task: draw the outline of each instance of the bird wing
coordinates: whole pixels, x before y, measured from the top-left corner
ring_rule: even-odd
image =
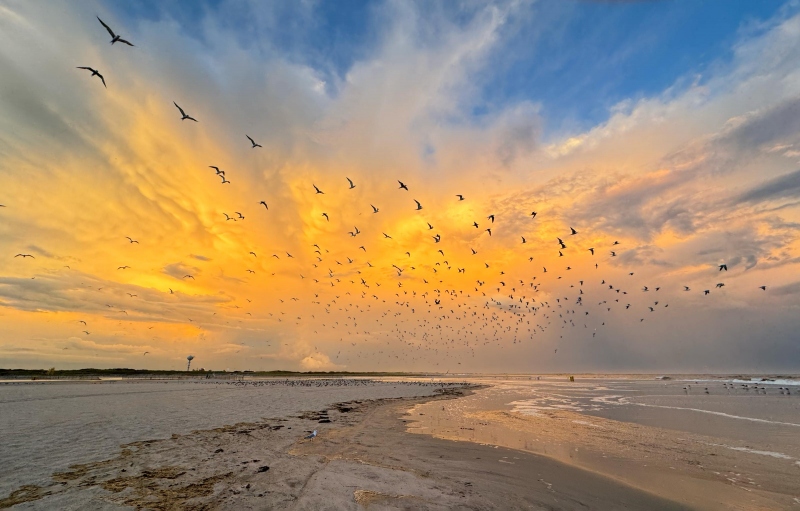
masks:
[[[97,73],[98,77],[99,77],[106,88],[107,88],[107,86],[103,76],[99,73]]]
[[[97,18],[98,20],[101,24],[108,32],[111,36],[112,38],[116,37],[116,35],[109,26],[105,23],[98,17]]]
[[[184,111],[177,103],[173,101],[174,105],[177,107],[180,112],[182,116],[186,116],[185,112]]]
[[[90,67],[80,66],[76,68],[81,69],[88,70],[94,72],[96,71]]]
[[[120,38],[119,40],[118,38],[118,42],[124,43],[132,47],[134,46],[133,44],[128,41],[124,39]]]

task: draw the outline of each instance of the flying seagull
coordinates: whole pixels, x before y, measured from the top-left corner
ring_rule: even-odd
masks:
[[[417,205],[416,210],[420,210],[423,209],[420,203],[420,202],[415,199],[414,200],[414,201]]]
[[[186,114],[182,108],[175,102],[173,100],[174,105],[177,107],[180,112],[182,116],[181,120],[185,120],[188,119],[193,121],[198,122],[196,119]]]
[[[87,70],[92,72],[92,76],[98,76],[101,80],[105,88],[106,87],[107,89],[107,86],[103,76],[96,70],[90,67],[80,66],[79,65],[78,69],[82,69]]]
[[[725,270],[726,272],[728,269],[726,264],[720,264],[719,267],[719,271]]]
[[[259,204],[264,205],[264,206],[268,211],[268,206],[266,202],[264,201],[260,201]]]
[[[348,177],[346,177],[346,178],[349,183],[350,184],[349,189],[351,189],[355,188],[355,185],[352,180]]]
[[[574,235],[578,233],[574,228],[570,227],[571,233],[571,235]]]
[[[458,197],[459,201],[461,201],[465,200],[463,196],[464,195],[458,194],[455,195]]]
[[[109,26],[105,23],[97,16],[98,21],[104,26],[113,39],[109,42],[113,45],[117,42],[120,42],[128,45],[133,47],[134,45],[128,41],[123,39],[118,35],[115,34]]]
[[[25,257],[36,258],[32,255],[28,254],[23,254],[19,253],[21,254],[17,254],[13,257],[20,257],[27,258]]]
[[[252,146],[252,148],[261,147],[262,147],[261,145],[257,143],[248,135],[246,135],[247,139],[251,142]]]
[[[136,240],[134,240],[131,238],[126,236],[126,238],[130,241],[128,242],[132,244],[134,243],[138,244],[140,243]]]
[[[370,205],[372,208],[373,209],[373,213],[378,213],[379,211],[379,209],[373,205],[371,203]]]
[[[408,191],[408,187],[402,182],[398,180],[398,182],[400,185],[399,189],[406,189],[404,190]]]
[[[325,194],[319,188],[312,184],[317,194]]]

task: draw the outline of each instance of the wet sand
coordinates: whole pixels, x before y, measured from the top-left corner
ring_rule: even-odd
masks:
[[[777,387],[757,392],[737,386],[732,389],[719,382],[695,384],[695,390],[684,391],[687,382],[587,380],[570,383],[563,381],[528,382],[506,380],[456,401],[418,404],[408,413],[409,431],[445,439],[506,447],[543,455],[570,465],[609,477],[619,482],[678,502],[694,509],[759,510],[800,509],[800,393],[784,394]]]
[[[22,486],[0,500],[0,505],[20,509],[227,509],[368,510],[523,509],[636,509],[649,510],[692,509],[588,470],[584,470],[544,456],[501,447],[408,434],[405,413],[413,406],[446,407],[469,389],[445,388],[436,397],[413,397],[350,401],[312,412],[173,435],[169,438],[129,443],[105,460],[76,465],[54,475],[48,484]],[[313,441],[304,439],[304,432],[315,429],[320,433]]]

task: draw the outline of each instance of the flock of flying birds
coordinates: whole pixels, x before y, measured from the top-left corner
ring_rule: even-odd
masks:
[[[339,340],[338,352],[330,357],[333,363],[368,361],[371,368],[381,363],[392,368],[460,365],[466,356],[474,358],[480,349],[510,349],[556,329],[560,340],[570,331],[581,338],[592,338],[612,321],[645,322],[647,315],[670,307],[660,296],[661,285],[646,285],[634,291],[626,282],[614,282],[601,276],[600,265],[620,255],[621,243],[616,240],[607,247],[585,247],[579,231],[571,227],[552,241],[553,258],[569,263],[550,268],[534,265],[534,257],[528,257],[528,265],[507,268],[479,259],[475,247],[465,253],[453,252],[431,223],[422,217],[419,228],[430,242],[424,254],[413,254],[382,229],[361,231],[357,226],[342,235],[341,244],[334,248],[352,253],[338,261],[327,248],[314,244],[296,258],[286,250],[271,255],[282,274],[293,274],[304,291],[310,291],[309,298],[279,298],[260,319],[244,309],[253,304],[227,306],[226,317],[213,315],[188,320],[202,330],[221,322],[263,320],[294,325],[320,341]],[[373,242],[383,244],[379,250],[395,254],[392,266],[374,266],[369,260]],[[492,237],[496,216],[490,213],[483,221],[470,224],[480,236]],[[570,278],[576,268],[586,269],[582,255],[598,261],[590,264],[598,276],[587,280]],[[112,45],[119,42],[134,47],[98,18],[99,23],[110,33]],[[224,169],[209,165],[223,185],[231,183]],[[175,102],[181,121],[200,122]],[[245,221],[245,215],[237,210],[232,216],[224,212],[225,222]],[[107,87],[104,75],[90,66],[79,66],[98,78]],[[312,182],[308,193],[321,197],[326,193]],[[722,281],[701,292],[706,296],[726,285]],[[398,180],[397,193],[410,193],[411,187]],[[421,202],[413,198],[413,212],[425,211]],[[252,149],[263,149],[251,136],[245,135]],[[262,215],[269,215],[268,201],[262,199],[257,206],[263,206]],[[526,221],[536,225],[538,212],[532,210]],[[726,263],[712,269],[716,274],[729,271]],[[353,180],[345,176],[348,191],[358,187]],[[241,343],[246,354],[258,344]],[[370,203],[371,215],[380,215],[381,209]],[[242,257],[255,260],[258,254],[254,249]],[[459,202],[467,200],[463,194],[454,194],[454,200]],[[15,257],[36,259],[32,254],[18,253]],[[107,305],[114,312],[128,313],[123,308]],[[125,237],[130,245],[140,245],[139,240]],[[181,280],[196,280],[194,275],[185,274]],[[316,347],[308,352],[308,357],[320,353]],[[525,236],[520,236],[520,245],[529,243]],[[130,299],[139,298],[136,293],[126,293]],[[116,269],[123,271],[131,267],[122,264]],[[264,340],[265,347],[272,347],[271,340]],[[320,215],[330,222],[328,211]],[[683,286],[683,292],[693,291],[689,286]]]

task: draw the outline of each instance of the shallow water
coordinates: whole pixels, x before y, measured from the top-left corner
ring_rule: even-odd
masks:
[[[128,381],[29,383],[0,385],[0,497],[23,485],[48,483],[53,472],[63,471],[73,464],[106,459],[116,455],[121,444],[167,437],[192,431],[285,416],[309,410],[321,410],[334,403],[360,399],[403,397],[432,394],[435,388],[392,382],[376,382],[360,386],[310,387],[280,385],[258,386],[238,386],[230,383],[171,381]]]
[[[800,495],[800,382],[788,380],[780,385],[763,382],[692,381],[619,378],[579,378],[573,383],[564,378],[486,378],[470,380],[492,385],[468,397],[443,403],[426,403],[415,406],[409,413],[409,431],[448,439],[509,447],[544,455],[606,475],[657,494],[702,509],[718,509],[723,500],[735,510],[738,501],[747,503],[742,509],[782,509]],[[789,386],[789,393],[780,389]]]

